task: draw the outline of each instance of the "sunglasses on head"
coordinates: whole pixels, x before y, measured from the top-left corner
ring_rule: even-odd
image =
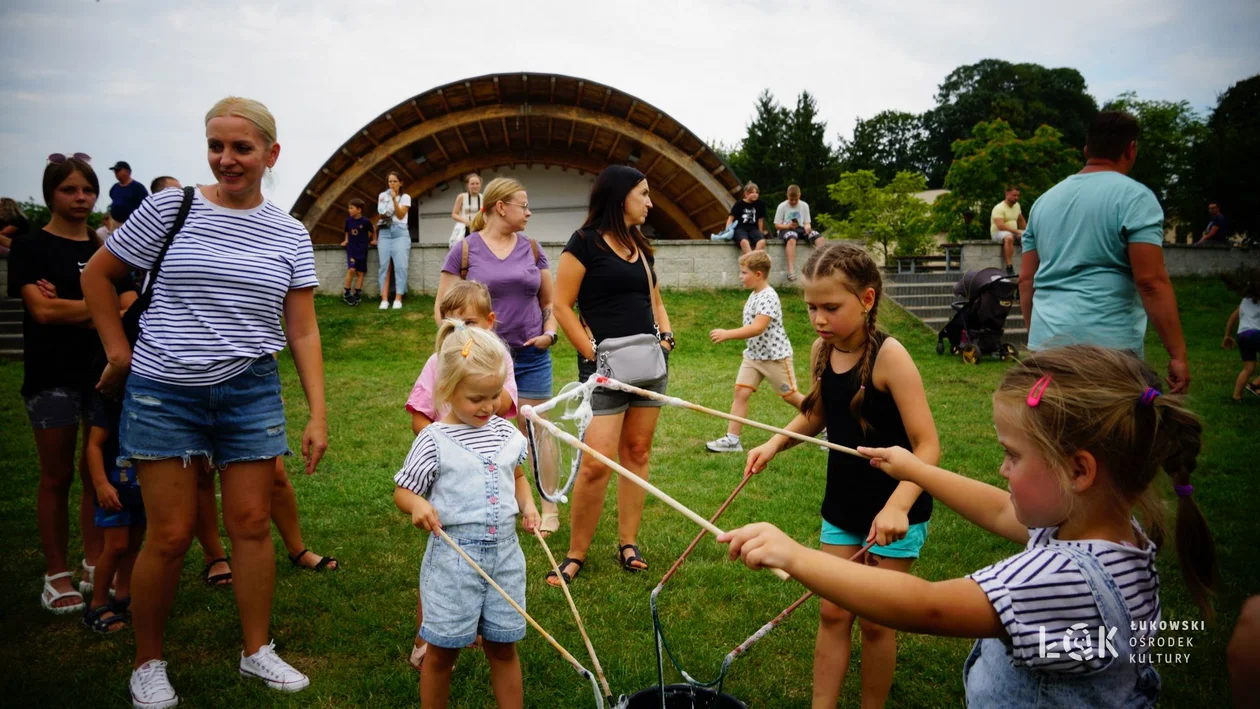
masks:
[[[53,153],[49,155],[47,159],[49,163],[56,164],[61,164],[72,158],[89,164],[92,158],[88,154],[80,152],[76,152],[69,155],[58,153]]]

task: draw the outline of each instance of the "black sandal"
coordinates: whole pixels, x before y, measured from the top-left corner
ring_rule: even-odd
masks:
[[[203,576],[206,584],[213,587],[220,587],[229,585],[232,580],[233,576],[231,571],[211,576],[208,574],[213,566],[219,563],[229,564],[229,558],[218,558],[209,561],[203,568]]]
[[[107,604],[98,608],[85,610],[82,619],[83,625],[97,634],[106,635],[123,631],[129,624],[129,615],[117,611],[112,604]],[[106,613],[112,613],[112,617],[106,618],[101,617]]]
[[[616,557],[623,569],[630,572],[635,573],[647,570],[647,562],[643,559],[637,546],[633,544],[625,544],[620,547]],[[628,548],[634,552],[627,558],[624,553]],[[642,563],[642,567],[632,566],[635,561]]]
[[[334,557],[327,556],[321,557],[321,559],[313,568],[300,563],[300,561],[305,554],[310,553],[315,554],[308,549],[304,549],[295,555],[289,557],[293,566],[318,572],[323,572],[327,568],[329,564],[338,564],[332,570],[339,570],[339,564]]]
[[[584,560],[570,557],[565,557],[558,567],[560,570],[560,576],[563,580],[565,585],[571,584],[581,571],[584,565]],[[559,587],[560,583],[552,583],[551,580],[558,578],[555,569],[547,573],[545,579],[550,586]],[[574,563],[577,568],[571,575],[562,570],[569,565]]]

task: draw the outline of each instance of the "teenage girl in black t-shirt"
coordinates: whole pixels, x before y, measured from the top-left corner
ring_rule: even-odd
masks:
[[[829,244],[813,252],[802,270],[805,301],[818,336],[811,359],[811,391],[801,405],[802,412],[786,428],[807,435],[815,435],[825,426],[830,441],[851,447],[901,445],[932,466],[939,460],[939,441],[919,372],[903,345],[875,326],[882,282],[878,268],[864,249],[848,244]],[[875,544],[870,551],[882,568],[908,572],[925,540],[933,499],[914,483],[899,482],[858,457],[831,450],[822,511],[821,550],[847,560],[869,541]],[[850,657],[852,613],[823,600],[814,661],[814,706],[835,706]],[[862,705],[883,706],[891,687],[896,656],[894,631],[862,618]],[[748,453],[747,472],[762,472],[777,453],[797,442],[778,434]]]
[[[89,422],[96,395],[94,387],[104,363],[104,353],[85,304],[79,282],[80,271],[101,244],[86,222],[99,193],[99,180],[87,161],[54,153],[43,174],[43,195],[52,217],[43,230],[15,239],[9,259],[9,296],[22,299],[25,309],[23,324],[24,374],[21,392],[33,431],[40,463],[37,520],[46,563],[41,605],[59,615],[84,609],[84,597],[73,587],[67,559],[69,490],[73,478],[81,423]],[[103,544],[100,530],[94,525],[94,488],[85,466],[81,464],[82,492],[79,513],[84,549],[84,593],[92,581],[92,571]],[[134,287],[120,286],[119,305],[125,310],[135,299]]]
[[[653,332],[655,323],[666,355],[674,346],[669,319],[660,298],[655,271],[650,286],[642,258],[652,267],[652,249],[640,229],[652,205],[646,176],[632,167],[615,165],[604,169],[593,186],[588,217],[582,228],[572,236],[559,261],[554,297],[555,317],[579,355],[579,376],[587,377],[595,371],[593,341]],[[592,395],[593,418],[585,433],[585,442],[646,480],[650,453],[661,402],[600,388]],[[584,563],[598,523],[611,470],[589,456],[583,457],[572,495],[570,547],[559,569],[567,580],[577,576]],[[637,572],[648,568],[636,544],[645,494],[640,487],[618,479],[619,548],[615,556],[626,571]],[[663,394],[668,376],[640,386]],[[548,577],[548,584],[560,585],[553,571]],[[582,320],[573,310],[575,303],[583,314]],[[581,320],[590,328],[589,336]]]

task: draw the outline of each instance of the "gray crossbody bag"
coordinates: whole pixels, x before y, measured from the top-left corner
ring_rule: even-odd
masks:
[[[665,355],[660,343],[659,330],[655,316],[656,293],[651,272],[646,261],[646,253],[639,249],[639,256],[646,274],[652,314],[654,332],[606,339],[595,345],[595,350],[598,373],[631,385],[642,386],[664,378],[667,373]],[[583,324],[594,342],[593,335],[583,319]]]

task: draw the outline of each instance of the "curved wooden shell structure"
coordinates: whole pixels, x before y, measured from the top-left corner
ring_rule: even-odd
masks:
[[[648,176],[654,205],[648,220],[660,238],[699,239],[721,228],[741,184],[728,165],[698,137],[661,110],[621,91],[592,81],[555,74],[516,73],[487,75],[454,82],[403,101],[364,126],[331,155],[305,188],[290,212],[308,227],[315,243],[340,242],[345,218],[339,206],[354,196],[366,200],[370,212],[390,170],[403,174],[406,192],[416,199],[447,183],[457,184],[467,172],[519,165],[544,165],[596,174],[609,164],[633,164]]]

